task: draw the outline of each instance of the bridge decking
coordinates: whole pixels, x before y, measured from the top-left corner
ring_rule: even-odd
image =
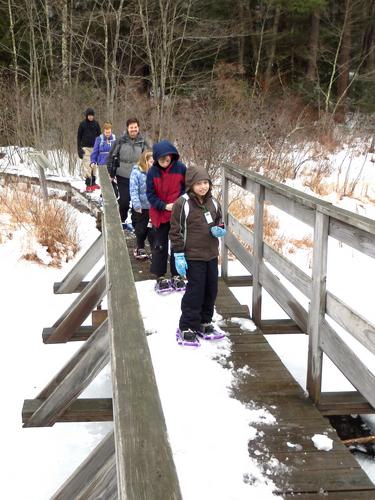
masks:
[[[226,362],[235,370],[248,366],[250,374],[241,374],[232,390],[233,396],[244,404],[267,409],[275,418],[275,424],[254,424],[258,431],[256,438],[248,443],[249,453],[252,458],[257,458],[259,464],[263,464],[264,474],[273,480],[283,498],[297,498],[303,500],[312,500],[326,498],[341,500],[368,500],[375,499],[375,487],[347,448],[341,442],[327,418],[323,417],[316,407],[308,398],[273,350],[260,330],[252,333],[246,332],[235,323],[231,323],[230,317],[249,317],[247,308],[239,303],[224,281],[220,280],[216,308],[217,312],[227,318],[227,330],[231,344],[231,353]],[[126,237],[135,281],[151,279],[148,263],[136,261],[133,256],[134,238]],[[330,452],[316,450],[311,439],[314,434],[325,434],[333,440],[333,448]],[[271,459],[277,459],[281,465],[273,468]]]

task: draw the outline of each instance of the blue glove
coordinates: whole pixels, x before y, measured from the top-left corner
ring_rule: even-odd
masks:
[[[180,276],[185,277],[186,275],[186,271],[188,267],[185,257],[185,253],[174,253],[175,263],[176,269],[178,273]]]
[[[224,237],[226,233],[226,229],[224,227],[218,226],[215,226],[211,227],[211,233],[214,237],[219,238]]]

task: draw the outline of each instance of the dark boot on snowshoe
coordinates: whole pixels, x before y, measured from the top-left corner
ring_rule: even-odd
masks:
[[[179,345],[194,347],[196,347],[200,346],[200,343],[198,338],[197,337],[197,332],[191,329],[182,329],[184,330],[177,329],[176,334],[176,339]]]
[[[155,286],[155,291],[160,294],[167,293],[173,291],[172,285],[171,285],[170,281],[163,276],[158,278],[156,283]]]
[[[197,332],[198,335],[205,340],[219,340],[225,338],[225,333],[218,329],[211,323],[205,323],[201,324]]]
[[[186,287],[186,284],[184,280],[179,276],[173,276],[171,282],[171,284],[174,290],[177,291],[185,291]]]

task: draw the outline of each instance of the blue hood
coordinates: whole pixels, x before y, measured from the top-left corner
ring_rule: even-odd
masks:
[[[178,160],[179,158],[179,154],[176,148],[172,143],[167,140],[163,140],[153,145],[153,158],[156,163],[160,157],[168,155],[172,155],[173,160]]]

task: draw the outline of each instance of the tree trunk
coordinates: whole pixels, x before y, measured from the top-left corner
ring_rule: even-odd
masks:
[[[352,0],[345,0],[345,10],[343,30],[341,47],[339,52],[338,67],[337,94],[338,101],[337,102],[336,119],[343,122],[346,109],[346,99],[349,86],[349,73],[350,67],[351,45],[352,12]]]
[[[18,55],[17,50],[14,28],[14,21],[13,16],[12,1],[8,0],[9,25],[9,29],[11,37],[12,47],[12,55],[14,71],[15,92],[16,112],[16,130],[18,135],[21,121],[20,112],[20,103],[19,80]]]
[[[276,9],[274,16],[272,30],[272,35],[271,46],[269,50],[267,65],[265,73],[264,84],[264,90],[267,91],[270,86],[270,81],[272,76],[272,72],[274,64],[276,48],[278,28],[279,24],[281,10],[279,6]]]
[[[45,8],[46,28],[46,32],[48,47],[49,63],[51,74],[52,76],[53,74],[54,65],[53,60],[53,49],[51,32],[49,18],[50,9],[49,0],[45,0]]]
[[[119,45],[120,33],[120,27],[124,0],[121,0],[116,13],[116,19],[115,36],[113,44],[112,53],[112,59],[110,71],[110,92],[108,106],[108,110],[111,121],[113,120],[114,108],[114,104],[117,88],[118,76],[117,57],[117,53]]]
[[[318,10],[313,12],[311,19],[311,27],[308,48],[309,52],[308,61],[308,66],[307,70],[306,77],[309,83],[315,83],[317,80],[317,64],[318,48],[319,40],[320,18],[320,14]]]
[[[68,9],[67,0],[61,0],[61,22],[62,32],[61,47],[62,69],[62,79],[63,87],[66,88],[69,82],[69,67],[68,44],[68,39],[67,41],[68,33]]]

